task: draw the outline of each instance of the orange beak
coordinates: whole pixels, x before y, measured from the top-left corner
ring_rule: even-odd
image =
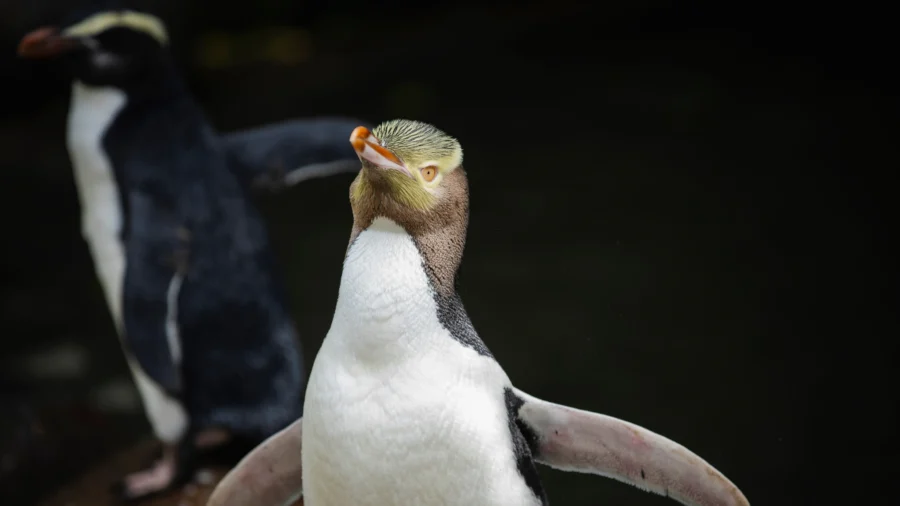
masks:
[[[389,150],[381,146],[380,140],[376,137],[365,127],[359,126],[354,129],[350,137],[350,142],[357,153],[361,161],[367,161],[376,166],[381,168],[398,170],[406,174],[412,176],[401,159]]]
[[[25,58],[33,59],[53,57],[75,48],[79,43],[77,38],[60,35],[55,27],[43,27],[34,30],[25,35],[19,43],[17,52],[20,57]]]

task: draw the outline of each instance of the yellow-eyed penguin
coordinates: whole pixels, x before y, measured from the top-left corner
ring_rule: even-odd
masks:
[[[381,505],[537,506],[549,504],[535,467],[535,461],[558,469],[608,476],[693,506],[749,505],[742,493],[717,470],[679,444],[625,421],[543,401],[517,390],[476,332],[455,289],[455,278],[462,256],[468,220],[468,189],[459,142],[429,124],[398,119],[381,124],[370,133],[365,127],[356,128],[350,138],[362,161],[362,170],[349,190],[354,222],[345,261],[333,323],[317,355],[307,387],[303,417],[252,451],[219,485],[208,506],[282,506],[303,495],[306,506]]]

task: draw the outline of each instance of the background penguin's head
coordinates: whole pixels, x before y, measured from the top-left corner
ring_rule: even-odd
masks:
[[[73,79],[95,86],[112,86],[127,90],[151,85],[167,74],[165,70],[169,60],[167,54],[168,36],[164,23],[157,16],[132,10],[104,10],[81,15],[61,27],[44,27],[34,30],[23,37],[18,48],[19,55],[24,58],[52,58],[62,62]]]

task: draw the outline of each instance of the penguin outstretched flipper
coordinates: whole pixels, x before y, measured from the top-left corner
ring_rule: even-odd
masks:
[[[345,173],[359,172],[360,164],[356,154],[347,141],[354,128],[360,124],[359,120],[334,117],[322,117],[287,121],[220,135],[220,143],[229,159],[232,172],[248,187],[278,190],[295,185],[305,180]]]
[[[635,486],[643,490],[665,495],[683,504],[694,506],[731,505],[749,506],[748,500],[725,476],[692,452],[677,443],[636,425],[615,418],[541,400],[513,388],[518,427],[531,448],[535,461],[558,470],[594,474],[615,479]],[[302,496],[301,456],[302,444],[302,418],[270,438],[251,452],[218,483],[206,506],[286,506]]]
[[[713,467],[681,445],[641,427],[615,418],[541,400],[513,388],[518,427],[531,448],[535,461],[558,470],[594,474],[615,479],[635,486],[643,490],[665,495],[683,504],[694,506],[729,505],[748,506],[749,502],[729,480]],[[206,506],[286,506],[302,496],[301,456],[302,444],[302,418],[260,444],[222,479],[212,493]]]
[[[514,394],[519,400],[517,411],[521,431],[532,436],[532,450],[535,461],[559,470],[594,474],[612,478],[635,486],[641,489],[669,497],[683,504],[695,506],[730,505],[749,506],[748,501],[736,486],[718,471],[698,456],[677,443],[634,424],[615,418],[548,402],[534,397],[515,388]]]
[[[246,455],[217,485],[210,496],[206,506],[285,506],[293,504],[302,496],[302,469],[301,465],[302,431],[302,417],[269,438]]]

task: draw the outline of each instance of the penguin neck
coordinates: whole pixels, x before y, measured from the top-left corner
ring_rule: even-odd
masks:
[[[354,220],[349,249],[361,232],[371,228],[376,221],[389,222],[402,229],[415,244],[421,256],[422,264],[432,283],[434,291],[442,297],[454,297],[457,271],[460,267],[466,240],[468,221],[468,186],[464,170],[461,166],[447,176],[445,195],[429,213],[411,211],[381,191],[363,191],[353,196],[366,177],[365,170],[361,171],[351,186],[351,204]]]
[[[107,179],[114,175],[122,177],[120,170],[130,167],[126,160],[151,156],[160,168],[175,171],[179,170],[178,157],[180,147],[187,146],[195,153],[202,151],[213,152],[219,148],[215,132],[198,106],[176,78],[172,77],[157,89],[138,92],[107,86],[94,86],[77,81],[73,82],[67,134],[67,143],[77,177],[88,173]]]
[[[153,118],[157,124],[164,111],[175,109],[190,109],[183,114],[170,114],[179,124],[192,123],[199,123],[203,126],[208,126],[196,106],[176,78],[160,80],[159,86],[154,88],[152,92],[145,90],[138,91],[126,90],[117,87],[91,85],[77,80],[73,81],[67,128],[67,144],[76,172],[105,172],[104,164],[96,163],[96,159],[100,156],[97,152],[104,152],[104,138],[113,124],[119,119],[127,115],[133,118]],[[133,139],[127,139],[131,150],[139,145],[144,137],[136,133]],[[167,130],[157,125],[157,131],[165,135]],[[159,142],[154,138],[148,138],[146,142]],[[83,163],[86,157],[95,163]]]
[[[102,140],[107,130],[125,107],[128,101],[127,95],[121,90],[111,87],[94,87],[75,81],[72,86],[72,90],[67,129],[67,146],[76,177],[76,183],[80,192],[101,181],[106,182],[113,177],[112,168],[103,151]],[[82,201],[82,206],[91,203]]]
[[[446,333],[439,321],[434,287],[424,265],[422,256],[412,236],[402,227],[388,218],[376,217],[366,229],[358,232],[348,250],[344,265],[332,329],[329,335],[342,342],[363,364],[393,364],[405,357],[411,357],[428,349],[434,349],[434,339],[441,339],[440,335]]]

